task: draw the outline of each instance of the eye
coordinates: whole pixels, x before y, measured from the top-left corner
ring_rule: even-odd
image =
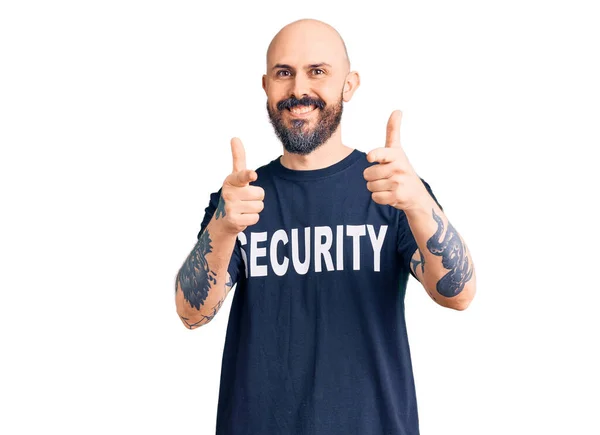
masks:
[[[321,75],[325,74],[324,70],[317,68],[315,69],[312,70],[312,71],[314,75]],[[320,73],[317,73],[318,72]]]
[[[276,76],[281,77],[285,77],[289,75],[291,73],[287,70],[279,70],[278,72],[277,70]]]

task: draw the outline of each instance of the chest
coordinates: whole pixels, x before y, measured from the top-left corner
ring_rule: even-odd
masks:
[[[319,190],[317,185],[290,185],[283,189],[266,186],[264,203],[259,222],[238,235],[248,278],[269,276],[300,275],[346,271],[368,271],[379,272],[384,258],[395,255],[397,234],[393,209],[373,202],[367,189],[361,186],[337,186]]]

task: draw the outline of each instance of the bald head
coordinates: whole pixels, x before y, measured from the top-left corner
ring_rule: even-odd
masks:
[[[306,155],[333,138],[334,142],[340,142],[339,131],[344,102],[348,102],[360,84],[359,74],[351,69],[344,42],[339,34],[332,26],[314,19],[303,19],[291,23],[282,28],[275,36],[268,47],[266,72],[262,77],[262,86],[267,96],[267,108],[270,120],[285,149],[290,153]]]
[[[346,72],[350,71],[350,64],[346,46],[340,34],[330,25],[321,21],[313,19],[301,19],[284,26],[273,38],[268,48],[266,57],[267,71],[278,63],[288,63],[289,59],[299,58],[304,59],[310,59],[316,63],[322,62],[335,64]]]

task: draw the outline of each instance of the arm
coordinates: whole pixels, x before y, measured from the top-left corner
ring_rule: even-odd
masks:
[[[405,210],[406,216],[413,235],[418,246],[412,257],[410,264],[411,270],[429,294],[439,305],[458,310],[466,309],[474,297],[476,289],[476,278],[472,259],[469,251],[461,236],[449,222],[445,214],[428,192],[425,191],[415,206]]]
[[[196,328],[210,322],[218,312],[233,285],[230,274],[227,270],[236,241],[236,235],[223,231],[222,218],[224,214],[222,197],[217,210],[209,223],[202,233],[194,247],[177,274],[175,296],[177,312],[184,325],[190,329]]]
[[[264,207],[264,191],[262,187],[249,185],[259,176],[255,171],[246,169],[246,160],[244,146],[238,138],[232,138],[231,143],[233,162],[233,172],[226,178],[220,191],[212,195],[206,211],[198,241],[177,274],[175,286],[175,296],[177,312],[184,325],[192,330],[211,321],[222,306],[224,300],[237,278],[237,267],[242,261],[236,250],[237,235],[248,227],[258,222],[260,212]],[[235,267],[231,268],[233,279],[228,270],[230,263]]]
[[[404,211],[412,236],[418,247],[409,262],[407,257],[404,263],[421,283],[435,301],[445,307],[463,310],[467,308],[475,294],[475,274],[470,254],[459,234],[449,222],[442,210],[412,166],[400,143],[400,124],[403,112],[396,110],[391,115],[388,121],[385,147],[372,150],[367,155],[367,161],[380,163],[369,167],[364,172],[368,190],[372,192],[372,198],[376,203],[388,205]],[[414,250],[412,246],[407,254]]]

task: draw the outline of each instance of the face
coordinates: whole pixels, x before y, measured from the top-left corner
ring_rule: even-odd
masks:
[[[303,155],[309,154],[328,140],[338,130],[343,110],[343,102],[349,100],[358,83],[358,74],[349,71],[341,41],[337,35],[333,35],[330,30],[320,27],[299,29],[295,28],[283,31],[278,34],[269,48],[267,59],[267,72],[263,77],[263,87],[267,95],[267,109],[270,121],[277,135],[288,152]],[[305,25],[315,26],[311,23]]]
[[[271,123],[278,137],[288,152],[303,155],[309,154],[328,140],[337,129],[341,120],[343,109],[342,95],[338,101],[328,104],[319,97],[304,96],[298,100],[295,96],[277,102],[276,108],[272,110],[267,100],[267,109]]]

